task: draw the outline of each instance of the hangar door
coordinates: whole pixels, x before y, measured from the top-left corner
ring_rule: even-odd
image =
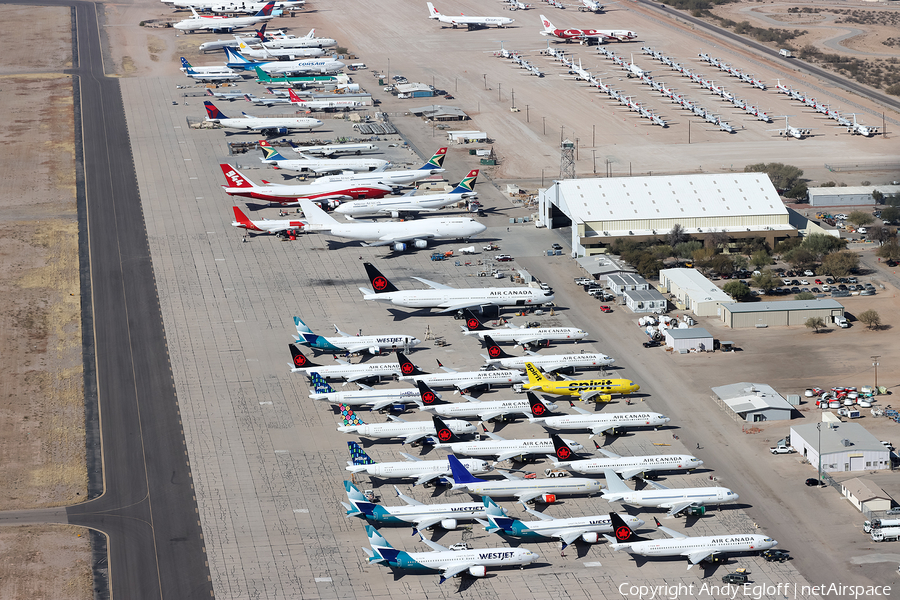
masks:
[[[852,455],[849,457],[850,463],[850,471],[861,471],[865,469],[864,456],[862,455]]]

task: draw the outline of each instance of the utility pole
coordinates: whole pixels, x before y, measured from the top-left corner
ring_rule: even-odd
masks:
[[[878,386],[877,383],[877,368],[879,364],[878,360],[880,357],[880,355],[874,355],[870,357],[873,361],[874,373],[874,385],[875,389],[872,392],[877,393]]]

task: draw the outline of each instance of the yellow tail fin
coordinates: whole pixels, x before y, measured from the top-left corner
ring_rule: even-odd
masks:
[[[529,383],[535,384],[536,383],[540,383],[546,380],[540,372],[533,363],[525,363],[526,371],[529,379]]]

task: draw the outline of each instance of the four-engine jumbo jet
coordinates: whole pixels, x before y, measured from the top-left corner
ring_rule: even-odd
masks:
[[[342,154],[350,154],[361,155],[363,152],[376,151],[380,150],[377,145],[369,143],[343,143],[341,144],[313,145],[307,146],[299,146],[292,144],[293,150],[300,154],[314,154],[329,157]]]
[[[452,453],[448,458],[452,469],[453,489],[460,489],[474,495],[497,497],[514,497],[524,504],[533,500],[548,504],[555,502],[557,496],[594,494],[600,490],[600,483],[595,479],[567,477],[537,478],[532,479],[520,478],[506,472],[501,472],[507,480],[484,480],[472,476]]]
[[[465,323],[461,327],[465,336],[477,335],[483,342],[488,334],[495,342],[513,342],[517,345],[522,346],[538,344],[547,341],[578,341],[584,339],[588,334],[579,328],[567,327],[519,327],[508,323],[506,329],[493,329],[485,327],[479,318],[469,310],[464,311]]]
[[[579,539],[590,544],[598,543],[601,538],[600,534],[611,533],[614,529],[609,515],[597,515],[566,518],[556,518],[526,507],[525,511],[539,519],[535,521],[523,521],[508,517],[505,509],[500,508],[488,495],[482,498],[488,521],[477,518],[478,522],[485,526],[487,533],[495,533],[528,541],[558,540],[562,542],[561,550]],[[634,516],[626,515],[624,519],[630,527],[637,528],[643,525],[644,521]]]
[[[634,39],[638,36],[635,32],[628,30],[608,30],[586,29],[561,29],[555,28],[551,22],[543,15],[540,15],[541,21],[544,28],[540,33],[545,36],[551,37],[569,42],[573,40],[578,41],[584,41],[588,43],[592,41],[597,42],[608,40],[626,41]]]
[[[405,552],[393,548],[370,524],[366,528],[371,549],[362,548],[371,563],[384,564],[390,567],[420,571],[440,572],[440,584],[452,577],[467,574],[473,577],[486,577],[487,567],[522,567],[539,559],[539,555],[530,550],[519,548],[492,548],[461,550],[451,550],[420,535],[422,541],[433,549],[429,552]]]
[[[241,118],[229,118],[216,107],[212,102],[207,100],[204,104],[208,114],[206,121],[216,123],[226,128],[235,129],[259,131],[268,136],[273,136],[291,130],[306,129],[311,130],[323,125],[322,120],[306,117],[254,117],[243,113]]]
[[[469,308],[480,308],[486,306],[525,306],[542,304],[553,301],[554,297],[552,293],[537,288],[523,287],[489,288],[457,288],[416,277],[412,277],[433,289],[401,291],[370,263],[363,263],[373,289],[359,288],[364,295],[364,300],[372,300],[408,308],[439,308],[442,313]]]
[[[403,494],[394,486],[397,495],[407,505],[390,507],[371,502],[352,482],[344,480],[344,485],[348,501],[340,503],[347,509],[346,516],[363,518],[370,522],[388,525],[412,525],[414,535],[421,530],[425,530],[438,526],[446,530],[456,530],[460,521],[469,521],[488,516],[483,502],[425,504]]]
[[[651,480],[645,481],[655,489],[631,490],[612,469],[604,470],[607,488],[603,492],[602,497],[609,502],[618,502],[630,505],[668,509],[667,516],[673,516],[689,508],[707,505],[716,505],[738,500],[738,495],[729,489],[720,487],[680,488],[670,489]]]
[[[422,342],[417,338],[410,335],[375,335],[357,336],[341,331],[334,325],[335,332],[341,337],[325,337],[317,335],[301,320],[295,316],[294,321],[298,336],[295,343],[312,348],[315,352],[336,353],[348,353],[353,354],[365,352],[374,355],[402,350],[406,351]]]
[[[325,379],[338,379],[342,378],[349,382],[373,379],[379,379],[383,377],[393,377],[405,373],[413,373],[419,371],[416,367],[407,361],[404,369],[399,362],[387,363],[364,363],[354,364],[338,359],[338,365],[317,365],[311,361],[293,344],[288,344],[292,357],[291,372],[301,372],[311,379],[314,373]]]
[[[401,381],[411,382],[415,385],[423,383],[432,388],[454,388],[460,391],[487,388],[493,385],[511,385],[525,381],[527,377],[517,370],[486,370],[459,372],[444,366],[438,361],[438,366],[446,372],[430,374],[425,373],[399,377]],[[401,362],[401,367],[404,359],[402,354],[398,352]]]
[[[397,404],[403,404],[421,401],[419,391],[406,388],[382,389],[376,389],[357,382],[361,389],[354,391],[337,391],[320,376],[314,372],[310,375],[310,384],[314,391],[309,395],[310,399],[328,402],[334,404],[345,404],[349,406],[366,406],[375,411]]]
[[[474,187],[479,171],[475,168],[451,192],[444,194],[435,194],[415,195],[415,190],[400,197],[385,198],[369,200],[362,200],[343,203],[333,211],[350,217],[387,217],[398,218],[406,214],[414,214],[420,212],[432,212],[444,207],[457,203],[467,198],[475,196]]]
[[[649,539],[638,537],[617,513],[609,513],[614,529],[615,537],[604,534],[614,551],[625,550],[630,553],[648,557],[684,556],[689,560],[688,570],[702,561],[714,560],[721,554],[740,552],[761,551],[774,547],[779,542],[767,536],[758,534],[729,534],[723,535],[690,537],[672,529],[661,526],[658,520],[654,519],[658,528],[672,539]]]
[[[554,441],[548,438],[506,439],[494,433],[486,432],[484,434],[491,440],[479,440],[467,442],[458,441],[450,442],[439,437],[439,442],[435,444],[435,448],[449,448],[453,454],[481,457],[488,456],[497,456],[496,462],[518,458],[523,459],[529,456],[548,456],[563,460],[570,458],[576,453],[584,450],[583,446],[576,441],[559,439],[563,449],[555,448]]]
[[[271,220],[265,219],[257,221],[251,221],[238,207],[234,206],[233,208],[235,220],[232,224],[233,227],[242,228],[249,232],[270,233],[276,233],[292,229],[301,229],[307,226],[307,223],[301,220]]]
[[[367,437],[379,439],[402,438],[404,444],[410,444],[436,436],[440,439],[454,439],[458,435],[477,433],[477,428],[475,424],[459,420],[449,420],[445,422],[436,417],[432,417],[432,421],[421,421],[409,422],[389,414],[390,422],[367,424],[358,417],[350,407],[342,404],[340,408],[343,424],[336,429],[340,432],[356,434],[362,437]]]
[[[618,430],[639,427],[655,427],[668,423],[671,419],[659,413],[639,411],[619,413],[592,413],[579,407],[571,406],[579,415],[566,415],[545,417],[541,416],[541,406],[543,405],[537,397],[529,392],[532,416],[529,417],[529,422],[539,424],[546,428],[558,430],[587,430],[592,431],[590,437],[603,434],[613,434]]]
[[[321,158],[314,158],[302,153],[300,159],[287,159],[266,141],[261,139],[259,146],[265,156],[260,161],[274,166],[278,169],[284,169],[292,171],[311,171],[318,174],[333,172],[382,170],[389,164],[388,160],[373,158],[347,158],[343,159]]]
[[[456,403],[434,404],[438,396],[425,383],[419,382],[419,397],[416,401],[421,411],[426,411],[447,418],[477,418],[482,421],[491,421],[497,419],[508,420],[520,415],[531,416],[534,409],[530,401],[521,399],[488,401],[481,401],[476,398],[466,395],[462,397],[469,402]],[[556,404],[537,401],[542,404],[541,414],[556,410]]]
[[[610,469],[627,479],[643,473],[658,471],[687,470],[694,469],[702,465],[703,461],[689,455],[651,455],[624,457],[598,447],[606,458],[593,458],[577,460],[571,460],[571,453],[566,445],[566,441],[556,435],[551,435],[556,453],[550,456],[555,467],[562,468],[582,474],[598,475]],[[568,457],[564,456],[568,451]]]
[[[488,355],[482,355],[486,360],[486,364],[498,366],[508,369],[525,370],[527,363],[531,363],[540,368],[546,373],[579,367],[586,368],[611,366],[615,360],[603,354],[586,352],[554,355],[542,355],[528,350],[526,356],[518,357],[509,355],[498,345],[494,342],[491,335],[485,334],[483,340],[487,348]]]
[[[346,470],[354,474],[365,473],[372,477],[380,479],[401,479],[416,478],[414,485],[427,485],[431,482],[438,483],[452,474],[448,459],[427,461],[403,452],[399,453],[407,460],[400,462],[377,462],[368,455],[357,442],[347,441],[348,447],[352,459],[347,462]],[[461,462],[469,472],[481,474],[493,470],[489,462],[478,459],[462,459]]]
[[[426,178],[436,174],[444,172],[442,165],[446,156],[447,148],[443,147],[437,150],[428,161],[418,168],[413,169],[344,174],[320,177],[315,180],[316,183],[354,182],[359,183],[367,182],[397,186],[406,185]]]
[[[574,396],[583,401],[610,402],[613,394],[627,395],[639,390],[640,386],[630,380],[622,379],[568,380],[553,381],[545,377],[532,362],[526,362],[525,369],[530,381],[522,385],[526,389],[547,393],[553,395]]]
[[[500,28],[504,27],[514,22],[514,19],[502,17],[489,17],[467,16],[463,15],[457,16],[447,16],[440,13],[431,2],[426,2],[429,12],[429,18],[437,20],[443,24],[447,24],[454,28],[461,26],[465,26],[470,30],[480,28],[486,28],[492,26]]]
[[[486,226],[470,218],[433,218],[410,221],[384,222],[379,223],[354,221],[342,223],[329,215],[310,200],[301,198],[299,202],[305,217],[313,227],[313,230],[326,232],[333,236],[353,240],[362,241],[367,247],[390,246],[395,253],[405,251],[409,246],[419,249],[428,247],[428,240],[466,239],[479,234],[486,230]],[[324,185],[348,185],[355,182],[338,183],[323,184]],[[377,184],[358,184],[372,186]]]
[[[175,23],[173,27],[179,30],[192,33],[196,31],[207,31],[224,32],[255,25],[273,18],[272,11],[276,2],[269,2],[253,16],[239,17],[229,17],[207,15],[201,16],[191,7],[193,17]]]
[[[284,205],[298,205],[301,198],[315,201],[338,200],[366,197],[382,196],[388,194],[392,189],[388,186],[367,184],[355,185],[351,183],[298,185],[278,185],[274,184],[258,185],[245,177],[235,168],[227,164],[219,164],[228,183],[223,187],[226,193],[232,196],[239,196],[268,201]],[[309,227],[311,220],[306,217],[307,227]]]

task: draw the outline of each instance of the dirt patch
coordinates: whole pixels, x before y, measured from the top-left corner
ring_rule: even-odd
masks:
[[[0,73],[25,72],[60,70],[72,67],[71,46],[71,13],[69,7],[45,7],[24,5],[5,5],[0,8],[0,22],[4,23],[4,60],[0,68]],[[35,48],[35,41],[39,41],[39,52]]]
[[[70,526],[29,526],[0,529],[0,598],[53,598],[57,600],[78,600],[92,597],[92,577],[90,568],[88,539],[84,529]]]

